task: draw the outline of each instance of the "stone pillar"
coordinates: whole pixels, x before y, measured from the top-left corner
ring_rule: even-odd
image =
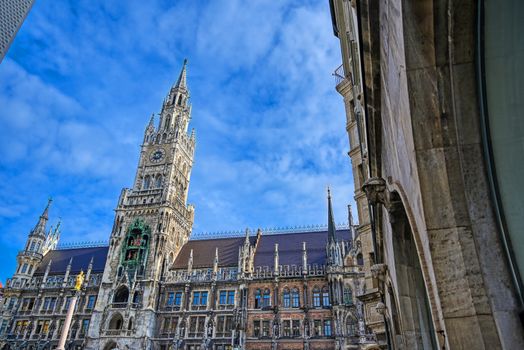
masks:
[[[77,291],[72,298],[69,306],[64,324],[62,328],[62,333],[57,347],[56,350],[65,350],[65,344],[67,339],[71,324],[72,318],[77,301],[79,292]]]

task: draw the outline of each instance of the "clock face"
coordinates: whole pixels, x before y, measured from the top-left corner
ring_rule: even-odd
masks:
[[[151,153],[149,158],[151,162],[156,163],[157,163],[163,160],[165,156],[165,152],[163,149],[159,148],[160,149],[157,149]]]

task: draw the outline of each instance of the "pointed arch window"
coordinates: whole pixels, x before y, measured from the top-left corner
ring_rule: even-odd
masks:
[[[143,184],[143,188],[144,190],[149,189],[150,185],[151,179],[149,175],[147,175],[144,177]]]
[[[293,288],[292,292],[291,293],[291,303],[293,308],[299,308],[300,306],[300,299],[299,292],[297,288]]]
[[[362,253],[359,253],[357,256],[357,265],[362,266],[364,265],[363,257]]]
[[[289,308],[291,305],[291,300],[290,293],[289,289],[285,288],[283,291],[283,307],[285,308]]]
[[[155,187],[158,188],[160,188],[162,185],[162,175],[158,174],[156,177],[155,183]]]

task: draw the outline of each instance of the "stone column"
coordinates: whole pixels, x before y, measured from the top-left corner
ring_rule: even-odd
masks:
[[[79,292],[77,290],[71,300],[67,313],[66,318],[64,324],[62,328],[62,333],[57,347],[56,350],[65,350],[65,344],[67,339],[71,324],[72,318],[77,301]]]

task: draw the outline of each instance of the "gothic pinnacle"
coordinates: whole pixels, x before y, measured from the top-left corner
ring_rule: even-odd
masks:
[[[336,237],[335,233],[336,229],[333,212],[331,198],[330,188],[328,187],[327,191],[328,195],[328,238],[329,242],[334,242],[336,241]]]

